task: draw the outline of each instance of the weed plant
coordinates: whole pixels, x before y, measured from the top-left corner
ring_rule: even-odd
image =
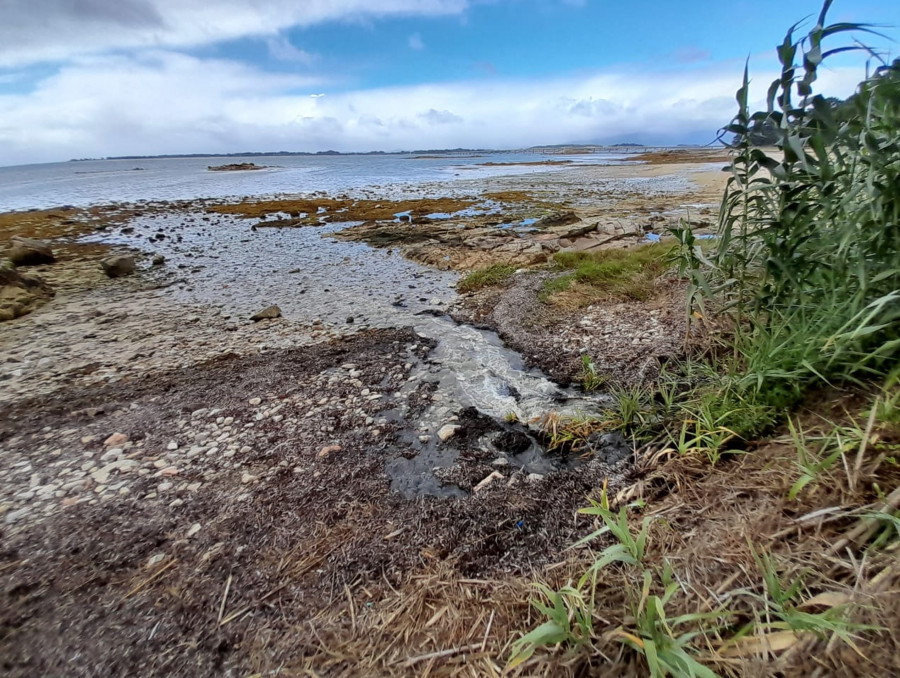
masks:
[[[462,293],[473,292],[482,289],[486,287],[499,285],[504,283],[515,274],[517,269],[514,265],[496,264],[473,271],[462,278],[457,284],[457,290]]]

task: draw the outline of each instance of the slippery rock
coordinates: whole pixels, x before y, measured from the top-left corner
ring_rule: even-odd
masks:
[[[274,319],[282,317],[281,309],[276,305],[272,305],[251,316],[251,321],[257,322],[266,319]]]
[[[101,260],[101,266],[108,277],[113,278],[126,276],[132,274],[135,270],[135,260],[133,256],[129,255],[117,255]]]
[[[17,266],[28,266],[54,263],[56,260],[51,248],[44,243],[40,241],[19,236],[14,236],[10,241],[11,248],[7,254],[8,258]]]

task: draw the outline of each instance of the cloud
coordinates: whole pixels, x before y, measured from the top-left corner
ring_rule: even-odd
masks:
[[[311,75],[269,73],[235,61],[196,58],[159,49],[136,56],[83,57],[41,81],[30,91],[0,95],[0,165],[114,155],[272,150],[390,150],[445,147],[482,147],[511,148],[550,143],[639,141],[650,144],[710,141],[735,112],[733,95],[739,84],[743,63],[697,65],[688,71],[610,70],[572,77],[516,80],[497,77],[457,82],[321,93],[326,82]],[[858,68],[836,68],[821,72],[820,91],[846,96],[863,75]],[[753,97],[761,105],[774,70],[761,67],[754,72]]]
[[[312,64],[316,59],[316,55],[312,54],[293,45],[288,38],[282,36],[278,36],[267,39],[266,43],[271,57],[277,60],[302,63],[308,65]]]
[[[416,117],[430,125],[443,125],[459,123],[463,122],[463,118],[447,110],[439,111],[432,108],[426,112],[418,114]]]
[[[177,48],[201,46],[244,37],[277,36],[280,31],[295,26],[309,26],[322,22],[411,15],[435,16],[461,13],[468,7],[467,0],[202,0],[41,0],[38,9],[33,0],[2,0],[3,20],[0,24],[0,67],[14,67],[45,61],[63,61],[78,55],[97,54],[124,48]]]
[[[421,36],[418,32],[409,37],[408,42],[409,47],[414,50],[423,50],[425,46]]]

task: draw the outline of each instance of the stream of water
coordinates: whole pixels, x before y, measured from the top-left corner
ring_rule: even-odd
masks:
[[[457,274],[423,267],[393,252],[329,237],[350,224],[330,224],[318,227],[250,229],[252,221],[198,212],[135,217],[124,229],[89,236],[88,240],[124,245],[164,254],[169,268],[181,272],[178,283],[169,288],[176,299],[220,307],[229,314],[243,317],[276,303],[286,318],[310,324],[319,322],[326,326],[379,328],[412,326],[419,335],[438,342],[427,364],[419,365],[415,380],[437,381],[440,399],[420,417],[425,429],[435,431],[461,409],[471,407],[499,421],[514,414],[518,421],[528,422],[552,410],[566,414],[596,413],[604,402],[559,387],[537,370],[527,368],[519,354],[507,348],[495,333],[456,323],[444,313],[454,299]],[[420,453],[412,460],[399,460],[388,467],[399,490],[410,493],[442,494],[452,493],[432,477],[432,468],[452,463],[453,455],[431,444],[414,444]],[[559,467],[560,461],[549,458],[536,442],[511,460],[528,473],[549,473]]]

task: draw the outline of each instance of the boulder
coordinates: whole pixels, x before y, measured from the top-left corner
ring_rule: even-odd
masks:
[[[54,290],[37,276],[23,274],[8,266],[0,266],[0,321],[11,320],[26,315],[45,303],[54,296]]]
[[[255,322],[267,319],[274,319],[279,318],[283,315],[280,309],[277,305],[272,305],[251,316],[251,320]]]
[[[28,266],[54,263],[56,260],[51,248],[41,241],[19,236],[13,236],[10,241],[11,248],[7,255],[11,262],[17,266]]]
[[[126,276],[132,274],[135,270],[135,260],[133,256],[129,255],[116,255],[104,259],[100,262],[101,266],[108,277],[115,278]]]

